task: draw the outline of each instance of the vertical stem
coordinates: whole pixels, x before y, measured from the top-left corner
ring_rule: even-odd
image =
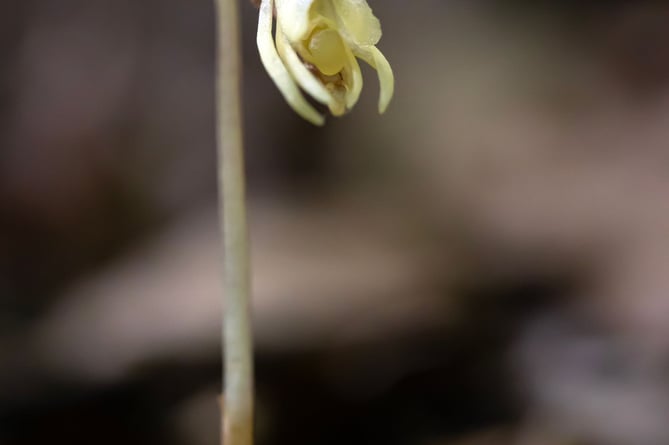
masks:
[[[217,134],[219,193],[223,239],[225,308],[223,317],[224,391],[222,417],[222,442],[226,445],[253,445],[253,386],[252,341],[250,317],[250,277],[249,248],[246,217],[244,164],[240,94],[241,80],[241,59],[238,0],[215,0],[218,34],[217,65]]]

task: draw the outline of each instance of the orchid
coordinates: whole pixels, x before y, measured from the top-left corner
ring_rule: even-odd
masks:
[[[362,74],[357,59],[361,59],[377,70],[380,84],[379,112],[384,113],[394,92],[394,76],[388,61],[376,46],[382,35],[380,23],[365,0],[262,0],[260,5],[257,42],[262,64],[290,106],[302,117],[316,125],[323,125],[324,117],[305,98],[302,91],[327,107],[332,115],[339,116],[351,109],[358,100],[363,86]],[[275,37],[272,36],[272,27],[276,18]]]

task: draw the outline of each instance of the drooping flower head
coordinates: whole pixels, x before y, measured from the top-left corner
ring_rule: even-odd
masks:
[[[389,63],[376,46],[382,35],[380,24],[365,0],[262,0],[260,7],[257,41],[260,56],[264,66],[286,100],[296,112],[309,121],[317,125],[324,124],[324,117],[303,97],[302,89],[317,101],[327,106],[333,115],[338,116],[352,108],[359,98],[363,82],[357,58],[361,59],[377,70],[380,83],[379,113],[383,113],[391,100],[394,88],[394,77]],[[275,38],[272,37],[272,26],[275,12],[276,22]]]

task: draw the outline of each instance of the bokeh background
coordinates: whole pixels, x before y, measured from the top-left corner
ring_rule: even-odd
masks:
[[[366,87],[355,111],[318,129],[300,120],[285,104],[260,65],[254,43],[256,10],[244,2],[244,99],[253,246],[259,444],[512,445],[663,445],[669,443],[669,9],[663,1],[616,2],[464,0],[371,0],[385,33],[380,45],[396,72],[396,95],[386,116],[376,116],[378,87],[373,70],[364,70]],[[3,0],[0,8],[0,445],[57,444],[217,444],[220,381],[220,261],[216,214],[213,81],[214,27],[212,2],[164,0]]]

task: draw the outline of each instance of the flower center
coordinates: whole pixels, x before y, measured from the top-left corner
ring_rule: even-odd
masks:
[[[328,29],[321,29],[315,31],[311,36],[308,42],[308,49],[312,57],[311,61],[324,75],[334,75],[338,73],[343,69],[347,62],[347,56],[344,44],[339,34],[336,30]]]

